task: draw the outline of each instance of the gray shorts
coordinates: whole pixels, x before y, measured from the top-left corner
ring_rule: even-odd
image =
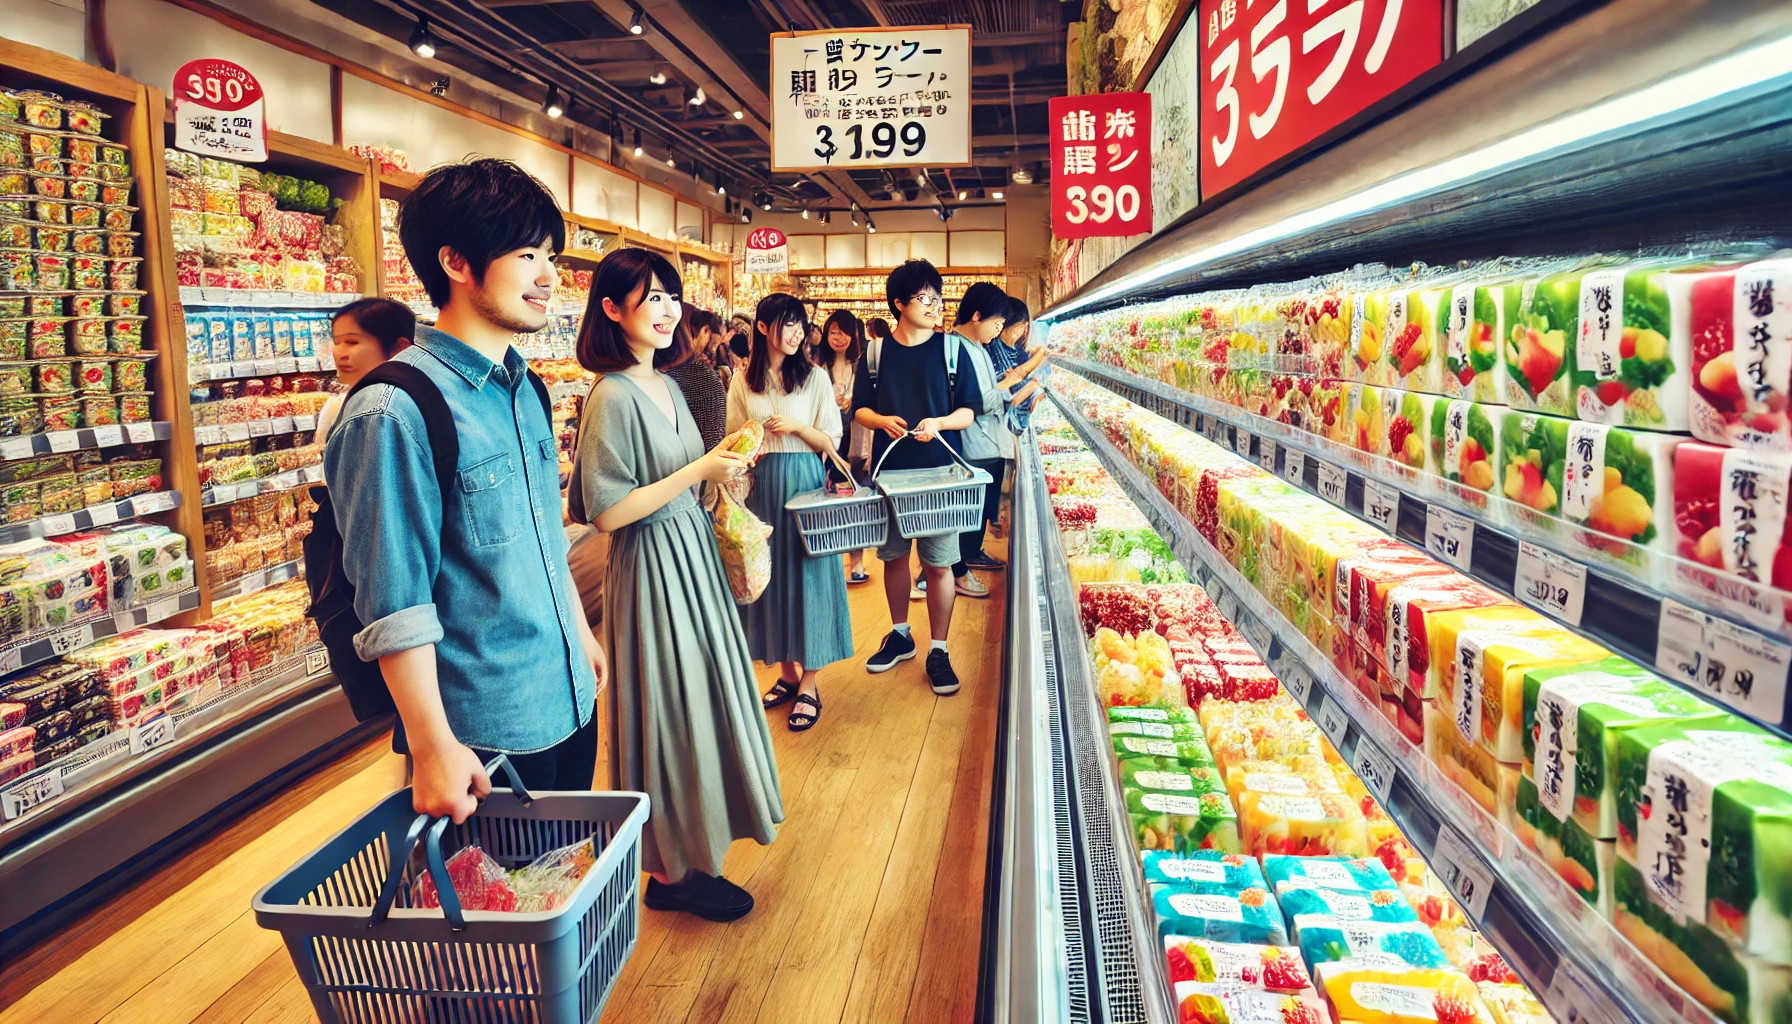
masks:
[[[910,540],[900,536],[896,515],[891,514],[885,541],[877,550],[877,557],[884,562],[905,561],[913,548],[918,548],[920,557],[924,565],[936,568],[953,566],[960,558],[960,535],[955,533]]]

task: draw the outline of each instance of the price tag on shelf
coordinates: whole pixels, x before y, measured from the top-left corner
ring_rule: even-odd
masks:
[[[1467,572],[1471,562],[1475,533],[1473,521],[1467,516],[1449,509],[1427,503],[1426,547],[1429,552],[1458,569]]]
[[[231,304],[234,300],[234,293],[232,289],[209,287],[201,289],[201,301],[208,304]]]
[[[210,446],[224,443],[225,437],[223,429],[215,425],[207,425],[194,428],[195,443],[202,446]]]
[[[296,417],[286,416],[288,417],[280,417],[270,421],[272,433],[277,434],[293,433],[296,429]]]
[[[146,612],[147,622],[159,622],[173,617],[181,613],[181,599],[177,597],[171,597],[156,602],[148,606]]]
[[[315,357],[298,357],[296,360],[299,372],[318,372],[319,368],[319,360]]]
[[[1283,461],[1281,471],[1281,477],[1290,483],[1298,487],[1304,485],[1305,454],[1297,449],[1283,446]]]
[[[176,737],[175,721],[171,716],[163,715],[135,727],[130,731],[130,751],[132,755],[140,755],[171,743]]]
[[[1239,625],[1240,631],[1253,646],[1267,659],[1274,640],[1274,635],[1269,626],[1259,617],[1252,615],[1242,615]]]
[[[0,441],[0,460],[13,460],[27,458],[35,454],[34,443],[32,437],[18,437]]]
[[[290,295],[279,291],[257,290],[249,293],[247,297],[248,304],[258,306],[269,306],[285,304],[290,304]]]
[[[316,429],[316,415],[301,415],[293,417],[294,429],[301,431],[312,431]]]
[[[1251,455],[1251,449],[1252,435],[1248,432],[1235,426],[1233,430],[1233,446],[1236,453],[1241,456],[1248,459]]]
[[[1335,748],[1341,749],[1349,724],[1348,711],[1327,692],[1322,697],[1320,706],[1314,719]]]
[[[79,527],[73,514],[58,514],[44,517],[40,521],[45,537],[52,537],[72,533]]]
[[[204,376],[210,380],[228,379],[234,374],[234,366],[229,363],[216,363],[207,365],[202,368]]]
[[[1584,605],[1587,576],[1587,566],[1527,541],[1520,541],[1514,588],[1514,593],[1520,600],[1572,625],[1579,625]]]
[[[283,357],[275,360],[275,368],[274,372],[284,374],[291,374],[297,372],[298,368],[297,359],[290,357]]]
[[[326,650],[314,650],[306,652],[305,658],[305,669],[307,677],[316,675],[328,668],[328,655]]]
[[[80,446],[78,431],[72,430],[49,431],[45,435],[52,453],[65,453],[77,450]]]
[[[269,375],[277,373],[279,364],[276,359],[268,358],[270,359],[258,359],[254,361],[255,374],[259,375]]]
[[[235,442],[247,441],[250,437],[249,423],[239,422],[223,425],[221,429],[225,440]]]
[[[1790,648],[1785,644],[1727,620],[1712,618],[1705,629],[1706,666],[1701,691],[1729,706],[1764,721],[1775,721],[1783,714]]]
[[[1346,504],[1347,482],[1347,472],[1340,467],[1322,460],[1315,460],[1318,473],[1319,494],[1325,499],[1341,507]]]
[[[1389,800],[1395,769],[1392,760],[1380,747],[1363,734],[1358,740],[1350,763],[1351,767],[1364,782],[1377,799],[1385,803]]]
[[[1611,1016],[1604,1000],[1593,994],[1598,990],[1579,967],[1565,957],[1557,962],[1548,990],[1542,996],[1542,1002],[1560,1024],[1618,1024],[1622,1016]]]
[[[238,361],[231,364],[231,375],[237,377],[251,377],[255,375],[255,369],[253,360],[246,360],[244,361]]]
[[[1478,926],[1484,918],[1487,900],[1494,883],[1493,873],[1464,837],[1452,825],[1442,824],[1430,862],[1440,878]]]
[[[43,774],[15,783],[0,791],[0,813],[7,821],[16,818],[37,806],[62,795],[64,791],[60,769],[51,769]]]
[[[91,623],[56,633],[49,640],[50,647],[54,655],[59,657],[92,644],[94,640],[94,632]]]
[[[265,419],[259,419],[247,423],[249,437],[270,437],[274,432],[273,421]]]
[[[133,515],[147,515],[169,510],[176,506],[172,492],[154,492],[149,494],[136,497],[132,502],[134,510]]]
[[[1257,458],[1259,466],[1267,472],[1276,473],[1276,459],[1277,445],[1275,441],[1267,437],[1259,438],[1259,447]]]
[[[155,425],[150,422],[138,422],[125,425],[126,436],[133,443],[147,443],[155,440]]]
[[[19,642],[0,650],[0,675],[9,674],[18,670],[22,667],[24,642]]]
[[[109,525],[118,521],[120,517],[118,513],[116,502],[109,501],[86,509],[91,522],[94,527]]]
[[[1222,616],[1230,622],[1236,622],[1239,612],[1236,601],[1229,592],[1222,591],[1220,596],[1214,601]]]
[[[124,428],[119,425],[100,426],[92,428],[95,440],[95,447],[104,448],[123,444],[125,439]]]
[[[1313,677],[1304,665],[1297,663],[1291,663],[1279,678],[1286,689],[1303,707],[1307,705],[1313,685]]]
[[[242,577],[238,591],[238,595],[248,595],[265,588],[267,584],[267,570],[259,570]]]
[[[1391,535],[1397,532],[1399,516],[1400,492],[1392,487],[1373,479],[1365,478],[1364,485],[1364,514],[1368,520]]]

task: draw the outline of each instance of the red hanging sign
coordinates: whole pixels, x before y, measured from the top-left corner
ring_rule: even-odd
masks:
[[[264,92],[255,77],[246,69],[228,60],[202,59],[187,62],[176,71],[173,82],[175,141],[176,148],[201,155],[245,162],[259,162],[267,160]]]
[[[748,233],[746,243],[745,272],[749,274],[782,274],[788,272],[788,254],[787,239],[783,232],[775,228],[757,228]]]
[[[1235,184],[1328,131],[1438,64],[1442,60],[1443,13],[1441,0],[1200,0],[1197,18],[1185,30],[1200,31],[1201,154],[1200,189],[1203,199]]]
[[[1150,94],[1144,93],[1108,93],[1052,98],[1049,104],[1053,234],[1058,238],[1073,239],[1100,236],[1131,236],[1152,231],[1152,138]]]

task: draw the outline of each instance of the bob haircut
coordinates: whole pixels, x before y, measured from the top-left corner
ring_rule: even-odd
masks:
[[[400,205],[398,226],[401,243],[409,262],[432,302],[439,308],[448,306],[451,296],[450,279],[441,264],[439,252],[445,246],[465,258],[475,280],[480,282],[493,261],[509,252],[546,244],[557,254],[565,247],[565,222],[553,196],[540,181],[511,161],[483,158],[439,167],[429,172]]]
[[[332,325],[346,317],[362,331],[371,336],[378,342],[385,356],[390,359],[404,344],[411,342],[415,337],[416,319],[411,309],[391,298],[367,297],[348,304],[335,311],[331,316]]]
[[[962,325],[969,323],[975,317],[983,321],[999,318],[1006,318],[1010,303],[1010,297],[992,282],[980,281],[972,284],[966,291],[957,306],[955,324]]]
[[[762,299],[756,309],[750,358],[746,371],[746,384],[754,393],[763,393],[767,390],[770,361],[771,336],[779,334],[790,324],[802,324],[806,336],[809,326],[806,309],[800,299],[787,294],[773,293]],[[800,389],[815,367],[800,346],[798,352],[785,358],[780,366],[779,381],[785,394],[793,394]],[[761,331],[761,323],[769,330]]]
[[[830,369],[842,355],[849,364],[856,364],[862,357],[866,342],[863,324],[852,312],[843,309],[834,311],[826,320],[822,329],[822,344],[818,352],[818,364]],[[844,353],[837,353],[827,341],[830,329],[836,326],[850,338],[849,344]]]
[[[621,325],[604,313],[603,302],[607,298],[622,310],[631,309],[645,299],[648,288],[656,278],[671,298],[680,299],[682,295],[682,280],[673,264],[663,256],[641,248],[627,247],[612,252],[600,262],[594,274],[587,308],[576,343],[577,359],[584,368],[595,373],[618,372],[638,364],[638,360],[623,334]],[[670,346],[654,353],[652,364],[657,371],[674,366],[688,358],[690,347],[683,332],[675,329]]]
[[[891,337],[891,330],[889,322],[882,317],[872,317],[865,323],[867,339],[887,339]]]
[[[900,319],[901,311],[897,308],[898,303],[907,304],[919,293],[930,289],[943,297],[943,279],[933,264],[924,259],[911,259],[896,267],[886,279],[886,300],[892,319]]]

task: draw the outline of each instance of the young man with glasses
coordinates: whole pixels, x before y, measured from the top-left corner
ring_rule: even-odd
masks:
[[[954,374],[948,370],[948,345],[964,344],[936,330],[943,307],[941,276],[929,261],[912,259],[890,273],[886,286],[887,305],[896,320],[889,339],[860,361],[855,380],[852,407],[855,422],[874,432],[871,462],[876,467],[891,444],[906,436],[882,464],[884,470],[940,467],[953,463],[945,445],[960,449],[960,432],[972,426],[981,396],[974,369],[959,351]],[[912,550],[918,549],[928,583],[927,606],[932,643],[925,663],[933,692],[942,696],[956,693],[960,687],[946,648],[955,599],[951,567],[959,558],[959,536],[955,534],[910,540],[902,538],[892,515],[885,543],[877,550],[884,567],[884,588],[894,628],[865,666],[870,673],[882,673],[915,656],[917,647],[909,628],[909,562]]]

